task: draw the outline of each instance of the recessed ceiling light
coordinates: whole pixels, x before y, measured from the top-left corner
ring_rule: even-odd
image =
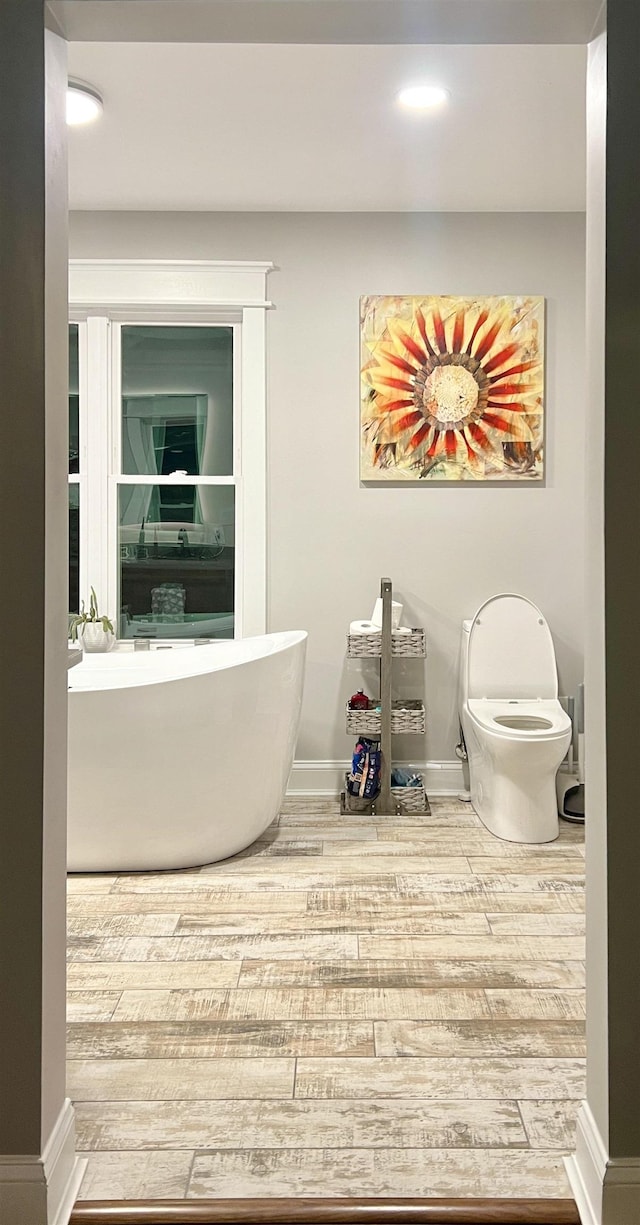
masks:
[[[103,107],[102,97],[95,88],[83,82],[70,80],[67,87],[66,120],[68,125],[73,126],[85,124],[93,121],[102,113]]]
[[[428,110],[435,109],[446,103],[450,96],[448,90],[440,86],[428,84],[409,86],[401,90],[397,96],[398,103],[407,109],[420,110]]]

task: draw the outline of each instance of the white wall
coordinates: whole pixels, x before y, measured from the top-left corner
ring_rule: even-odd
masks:
[[[389,574],[405,607],[405,622],[426,626],[429,648],[427,664],[408,662],[398,668],[399,689],[410,696],[425,690],[429,716],[427,742],[411,737],[398,754],[413,760],[451,760],[457,735],[456,690],[459,625],[486,597],[500,590],[519,590],[541,605],[555,635],[562,692],[573,693],[584,672],[582,650],[585,387],[584,300],[584,217],[579,214],[211,214],[75,213],[71,219],[71,255],[78,257],[269,259],[277,263],[268,290],[276,308],[269,316],[269,596],[269,628],[303,627],[310,633],[305,704],[297,757],[306,760],[347,758],[353,742],[343,731],[343,703],[358,685],[360,671],[345,661],[345,633],[350,619],[369,616],[381,576]],[[547,446],[545,486],[361,487],[358,480],[359,359],[358,302],[362,293],[415,294],[541,294],[547,298]]]

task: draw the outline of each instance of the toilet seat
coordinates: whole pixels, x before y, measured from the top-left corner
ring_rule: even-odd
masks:
[[[484,733],[504,739],[529,742],[534,741],[548,741],[563,737],[571,728],[571,721],[557,699],[540,700],[494,699],[476,699],[468,699],[467,704],[470,716]]]
[[[533,701],[558,699],[558,685],[555,654],[552,637],[546,620],[538,607],[525,597],[506,593],[489,598],[477,611],[470,625],[467,661],[466,694],[470,700],[480,699]]]

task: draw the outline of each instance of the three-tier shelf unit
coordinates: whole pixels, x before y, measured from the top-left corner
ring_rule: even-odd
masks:
[[[369,704],[369,709],[346,709],[346,731],[379,740],[381,751],[381,786],[375,799],[368,800],[353,796],[346,789],[341,795],[341,812],[346,813],[374,814],[380,816],[392,816],[404,813],[430,813],[430,808],[424,785],[392,787],[392,735],[397,734],[423,734],[425,730],[425,707],[420,700],[392,700],[392,662],[394,657],[409,658],[424,658],[426,654],[424,630],[419,628],[403,633],[392,630],[392,581],[385,577],[381,580],[382,624],[381,633],[348,634],[347,653],[349,658],[380,658],[380,699]]]

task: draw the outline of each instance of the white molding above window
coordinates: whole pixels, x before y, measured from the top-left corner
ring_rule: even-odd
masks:
[[[266,633],[266,310],[273,306],[267,297],[267,275],[274,265],[267,261],[230,261],[73,259],[69,261],[69,302],[71,319],[87,318],[94,329],[104,328],[109,320],[116,322],[239,324],[239,343],[235,361],[235,376],[239,397],[236,420],[236,460],[233,477],[228,480],[236,486],[236,635],[241,637]],[[83,592],[92,584],[110,593],[110,605],[115,605],[114,581],[117,565],[116,559],[115,504],[112,496],[108,511],[102,494],[103,511],[102,540],[95,544],[96,520],[93,516],[93,541],[85,551],[86,563],[82,583]],[[102,437],[104,480],[113,467],[108,434]],[[92,470],[96,472],[94,451]]]
[[[238,261],[138,260],[98,260],[74,259],[69,262],[69,302],[75,310],[92,310],[102,307],[111,310],[124,310],[128,307],[171,307],[180,310],[200,308],[258,308],[267,309],[272,305],[266,296],[267,275],[274,266],[271,262]]]

